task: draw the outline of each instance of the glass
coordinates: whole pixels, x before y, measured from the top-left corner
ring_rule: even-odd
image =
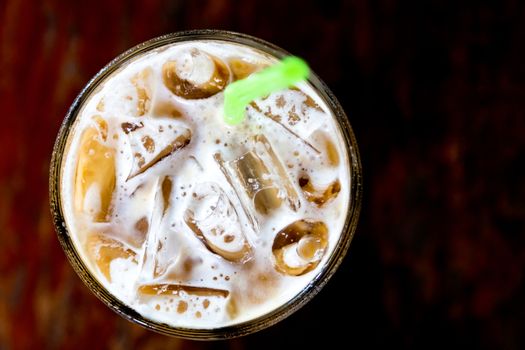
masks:
[[[183,41],[202,40],[217,40],[246,45],[279,58],[290,54],[274,45],[254,37],[233,32],[213,30],[195,30],[164,35],[138,45],[117,57],[95,75],[83,89],[73,103],[63,121],[54,146],[50,170],[50,203],[53,220],[59,241],[69,261],[78,275],[91,291],[111,309],[121,316],[146,328],[163,334],[191,339],[224,339],[246,335],[268,327],[282,320],[293,313],[315,296],[328,281],[341,263],[348,249],[357,225],[362,199],[362,170],[356,140],[346,115],[335,97],[328,88],[313,72],[310,76],[309,82],[331,110],[339,125],[348,154],[350,177],[350,191],[348,211],[344,226],[336,246],[322,270],[314,277],[307,287],[289,301],[276,309],[262,316],[240,324],[214,329],[194,329],[173,327],[147,319],[109,293],[91,273],[76,249],[64,218],[61,200],[60,186],[64,159],[64,152],[68,146],[69,135],[83,105],[104,80],[132,59],[149,51],[167,45]]]

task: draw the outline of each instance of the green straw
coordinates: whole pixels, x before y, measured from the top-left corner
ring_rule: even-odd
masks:
[[[224,119],[228,124],[233,125],[239,124],[243,121],[246,107],[250,102],[258,98],[266,96],[271,93],[288,88],[299,82],[307,79],[309,74],[309,68],[305,61],[295,56],[288,56],[278,63],[253,74],[246,78],[235,82],[227,86],[224,93]]]

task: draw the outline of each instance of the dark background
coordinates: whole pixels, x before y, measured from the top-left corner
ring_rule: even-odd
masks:
[[[113,0],[94,2],[0,0],[0,349],[52,348],[121,349],[135,348],[154,349],[236,349],[290,346],[294,348],[325,347],[327,342],[347,348],[371,348],[379,346],[408,349],[456,348],[525,349],[525,180],[525,6],[521,1],[472,1],[447,3],[440,1],[355,0],[249,1],[220,0],[198,1],[135,1]],[[48,200],[48,168],[54,139],[67,109],[84,84],[117,54],[143,41],[165,33],[194,28],[231,29],[260,37],[306,59],[333,91],[349,115],[360,146],[365,180],[362,213],[355,238],[342,266],[321,293],[305,307],[276,326],[247,337],[225,342],[192,342],[161,336],[128,322],[111,312],[83,285],[66,260],[51,225]]]

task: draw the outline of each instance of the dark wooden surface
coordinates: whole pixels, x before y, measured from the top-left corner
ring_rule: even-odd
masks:
[[[85,349],[271,348],[284,346],[320,348],[328,338],[348,348],[380,346],[422,349],[463,347],[468,348],[523,349],[525,345],[525,49],[525,9],[522,1],[474,1],[464,2],[379,0],[331,1],[312,0],[294,1],[172,0],[133,1],[117,0],[75,2],[2,0],[0,9],[0,349]],[[48,201],[48,168],[53,142],[65,112],[80,89],[101,67],[127,48],[163,33],[196,28],[230,29],[261,37],[305,58],[339,98],[348,113],[360,144],[365,180],[364,202],[359,227],[346,260],[325,289],[309,305],[278,325],[254,335],[227,342],[192,342],[161,336],[131,324],[110,311],[86,289],[67,262],[51,225]]]

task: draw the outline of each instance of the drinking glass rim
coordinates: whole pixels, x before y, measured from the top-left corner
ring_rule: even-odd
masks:
[[[84,103],[88,100],[93,92],[109,76],[134,58],[154,49],[180,42],[199,40],[223,41],[244,45],[279,58],[290,54],[277,46],[266,41],[249,35],[230,31],[206,29],[177,32],[163,35],[138,44],[119,55],[102,68],[83,88],[70,107],[61,125],[54,145],[50,167],[49,191],[51,212],[55,229],[62,248],[75,271],[87,287],[109,308],[126,319],[161,334],[196,340],[226,339],[247,335],[271,326],[291,315],[308,302],[322,289],[338,268],[346,254],[356,229],[362,203],[362,169],[356,139],[347,117],[339,102],[327,86],[315,73],[311,72],[308,80],[330,109],[337,121],[338,126],[343,136],[348,157],[350,173],[350,191],[348,211],[341,234],[327,262],[305,288],[291,299],[277,308],[256,318],[236,324],[212,329],[206,329],[175,327],[151,320],[141,315],[109,292],[92,274],[78,252],[69,234],[62,209],[60,192],[64,151],[66,150],[70,132]]]

